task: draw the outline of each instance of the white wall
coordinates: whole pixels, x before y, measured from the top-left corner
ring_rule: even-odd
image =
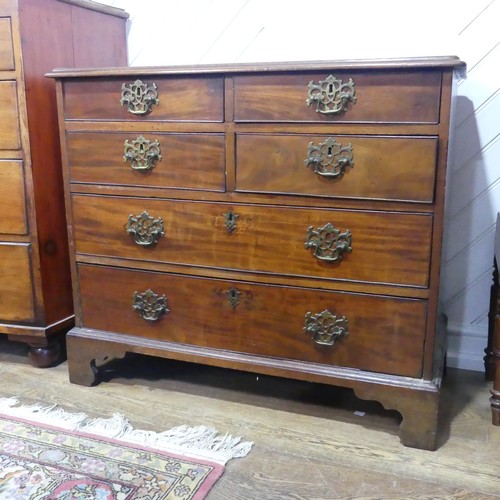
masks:
[[[326,0],[314,2],[305,0],[100,0],[105,3],[127,10],[131,16],[129,36],[129,63],[134,66],[271,61],[422,56],[435,55],[459,55],[468,65],[468,79],[459,83],[453,147],[451,154],[451,181],[448,192],[450,209],[447,219],[447,242],[444,251],[444,279],[442,297],[449,320],[448,364],[466,369],[483,370],[482,358],[487,336],[487,317],[492,266],[494,223],[500,202],[500,0],[422,0],[411,2],[392,0]]]

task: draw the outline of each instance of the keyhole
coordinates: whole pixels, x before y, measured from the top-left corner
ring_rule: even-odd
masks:
[[[333,93],[333,85],[331,82],[329,85],[329,92],[330,94]]]
[[[328,157],[330,157],[332,156],[333,149],[330,145],[328,148],[328,153],[327,151]]]

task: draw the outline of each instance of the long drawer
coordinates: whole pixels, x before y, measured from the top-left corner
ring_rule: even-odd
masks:
[[[121,79],[117,78],[102,80],[98,79],[70,80],[65,83],[64,96],[65,119],[73,120],[164,121],[214,122],[223,122],[223,81],[221,77],[209,76],[188,78],[184,77],[145,77],[141,80],[128,77]]]
[[[30,259],[30,245],[17,243],[0,243],[0,321],[33,321],[35,316],[33,290]]]
[[[412,201],[429,203],[433,201],[437,148],[437,138],[431,137],[327,136],[276,134],[238,133],[236,137],[237,164],[236,177],[236,191],[278,193],[319,196]]]
[[[325,72],[309,72],[290,74],[275,74],[238,76],[234,78],[234,103],[235,121],[244,122],[333,122],[380,123],[437,123],[439,119],[439,111],[441,88],[441,71],[386,71],[375,73],[342,70],[331,73]]]
[[[81,253],[201,266],[289,275],[426,287],[428,283],[428,266],[431,243],[432,216],[415,214],[299,208],[132,198],[72,195],[75,250]]]
[[[424,301],[361,295],[217,280],[85,265],[78,265],[83,326],[96,329],[211,348],[319,363],[415,377],[421,376],[421,369],[427,305]]]
[[[225,191],[225,134],[164,134],[140,132],[134,133],[112,133],[68,132],[67,137],[67,147],[71,182],[98,183],[118,185],[132,185]]]

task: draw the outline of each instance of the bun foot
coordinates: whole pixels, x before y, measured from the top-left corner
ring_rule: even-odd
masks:
[[[36,367],[41,368],[45,368],[49,367],[53,365],[59,360],[61,355],[61,351],[60,342],[53,342],[48,345],[44,346],[30,345],[30,349],[28,355],[31,364]]]

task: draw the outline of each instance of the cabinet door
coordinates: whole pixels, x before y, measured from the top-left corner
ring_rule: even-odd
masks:
[[[34,304],[31,273],[30,266],[30,244],[16,244],[0,243],[0,321],[33,321],[34,317]]]

